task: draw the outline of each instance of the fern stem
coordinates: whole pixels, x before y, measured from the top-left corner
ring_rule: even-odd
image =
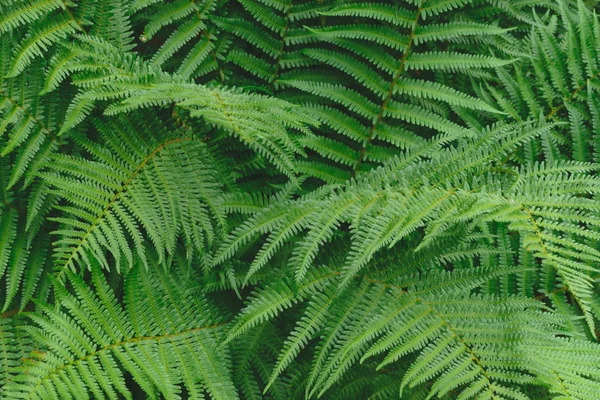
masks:
[[[220,82],[224,84],[224,74],[221,66],[218,61],[218,57],[213,48],[213,49],[210,50],[211,57],[212,55],[213,60],[217,66],[219,73],[218,72]],[[210,36],[208,33],[206,29],[203,29],[201,33],[207,40],[209,43],[211,40]],[[199,21],[203,21],[203,13],[200,13],[197,8],[196,11],[196,15]],[[192,4],[196,4],[196,0],[192,0]],[[208,9],[209,7],[205,8]]]
[[[553,369],[552,368],[552,372],[555,376],[556,374],[557,381],[559,382],[561,389],[563,389],[564,394],[565,394],[570,397],[572,397],[569,391],[565,385],[563,380],[557,372]]]
[[[396,71],[387,94],[380,106],[379,112],[375,120],[370,127],[367,139],[360,151],[358,159],[351,173],[351,177],[355,177],[357,171],[364,159],[368,147],[374,138],[375,132],[376,129],[383,118],[383,114],[394,93],[395,87],[397,84],[404,71],[405,65],[412,46],[414,37],[421,15],[423,4],[426,0],[423,0],[419,5],[417,10],[415,19],[409,35],[407,46],[401,58],[399,67]]]
[[[535,229],[535,233],[538,239],[544,258],[547,257],[548,253],[549,253],[545,245],[541,235],[541,229],[539,225],[533,216],[533,214],[526,206],[521,206],[521,209],[526,213],[527,213],[530,220]],[[570,288],[568,276],[567,278],[558,266],[553,265],[558,274],[563,278],[563,282],[565,290],[571,293],[573,292]],[[585,308],[579,296],[572,296],[581,310],[585,312]]]
[[[419,301],[428,306],[432,313],[436,315],[442,322],[446,327],[453,337],[461,343],[464,347],[471,357],[471,359],[477,366],[481,371],[486,380],[489,391],[493,399],[497,399],[495,390],[494,389],[490,378],[486,370],[483,366],[480,360],[477,356],[473,350],[465,341],[456,331],[453,327],[442,315],[438,313],[434,307],[428,302],[422,298],[418,298]]]
[[[290,2],[287,7],[285,13],[285,26],[281,35],[281,43],[279,51],[275,60],[275,70],[272,75],[270,84],[273,91],[275,91],[275,82],[278,78],[281,67],[281,59],[283,56],[285,48],[285,43],[287,36],[290,23],[290,13],[292,6],[292,2]]]
[[[65,2],[63,2],[64,6],[63,10],[67,15],[79,28],[84,34],[87,34],[87,32],[83,27],[80,21],[77,20],[72,13],[68,7],[67,3]]]
[[[564,99],[562,103],[554,108],[547,114],[545,118],[547,119],[551,118],[566,105],[564,104],[568,103],[575,98],[576,95],[589,84],[590,81],[596,78],[600,77],[600,70],[597,73],[587,78],[584,84],[576,88],[571,94],[571,95]]]

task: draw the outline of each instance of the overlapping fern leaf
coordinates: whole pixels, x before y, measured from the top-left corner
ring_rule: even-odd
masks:
[[[449,135],[464,135],[467,129],[462,121],[451,122],[452,107],[463,107],[489,113],[498,112],[492,105],[456,88],[431,80],[438,73],[460,73],[485,77],[485,69],[504,65],[512,61],[472,51],[472,47],[487,36],[503,35],[508,30],[498,26],[448,18],[443,15],[445,11],[465,6],[465,2],[347,2],[329,5],[325,2],[269,2],[245,0],[240,2],[247,14],[216,20],[223,29],[241,38],[252,47],[243,44],[229,53],[228,60],[249,71],[286,98],[307,105],[323,123],[325,129],[321,135],[308,138],[303,142],[315,156],[300,164],[303,172],[329,182],[341,182],[356,173],[382,163],[400,150],[420,146],[425,138],[439,132]],[[432,51],[442,43],[450,44],[448,51]],[[463,43],[451,44],[458,38],[471,38],[468,46]],[[262,29],[251,28],[251,17]]]
[[[513,65],[498,69],[500,88],[490,85],[480,94],[498,105],[510,118],[518,121],[534,117],[563,123],[554,134],[546,136],[539,144],[534,143],[524,152],[519,155],[523,158],[534,158],[541,154],[549,161],[566,157],[578,161],[597,161],[597,141],[595,134],[598,123],[598,114],[597,93],[600,73],[598,67],[600,60],[597,49],[600,42],[600,23],[596,14],[591,12],[581,1],[575,2],[560,1],[557,5],[558,13],[551,16],[533,14],[537,22],[530,30],[526,39],[520,43],[521,51],[525,56]],[[559,58],[563,63],[554,63]]]
[[[600,355],[599,349],[580,336],[559,338],[568,334],[568,321],[558,314],[549,313],[542,302],[519,295],[484,295],[488,280],[526,271],[515,268],[504,269],[472,268],[449,272],[438,269],[422,274],[383,281],[368,276],[350,283],[343,295],[335,294],[335,278],[339,271],[329,267],[321,275],[312,275],[306,284],[296,285],[288,278],[273,282],[256,291],[241,314],[233,321],[228,338],[243,343],[244,336],[254,337],[285,320],[281,314],[301,305],[302,315],[282,346],[268,381],[263,378],[253,383],[258,387],[260,381],[270,393],[295,361],[309,370],[301,384],[302,396],[331,398],[343,387],[347,398],[367,396],[383,388],[383,397],[419,398],[419,393],[426,393],[422,398],[481,398],[524,399],[536,389],[527,388],[543,382],[549,386],[536,392],[549,398],[551,393],[576,399],[592,398],[597,386],[597,369],[592,377],[582,372],[588,368],[580,366],[595,363]],[[555,351],[576,353],[580,361],[561,363],[559,358],[548,358]],[[377,371],[390,378],[389,386],[381,388]],[[309,350],[306,346],[317,341]]]
[[[125,308],[121,305],[103,277],[94,268],[91,287],[79,276],[68,272],[68,290],[57,282],[58,307],[38,303],[39,312],[28,316],[34,324],[25,329],[44,349],[31,359],[26,361],[6,389],[5,395],[10,398],[69,399],[86,398],[90,392],[97,398],[133,398],[125,383],[125,371],[130,374],[142,390],[151,397],[181,398],[182,392],[181,382],[189,396],[200,399],[206,391],[215,399],[236,399],[237,395],[228,372],[230,366],[226,350],[216,348],[224,322],[216,307],[206,299],[189,295],[189,282],[161,272],[147,273],[135,267],[125,277]]]
[[[134,5],[134,11],[139,15],[148,16],[144,19],[145,25],[140,39],[144,44],[156,38],[165,38],[159,48],[151,54],[151,64],[173,71],[184,77],[202,81],[213,80],[221,81],[225,79],[225,70],[221,67],[230,42],[228,36],[220,35],[217,28],[211,21],[211,16],[223,7],[224,2],[215,0],[197,1],[182,0],[166,4],[140,1]]]
[[[552,126],[497,126],[483,132],[467,144],[455,150],[430,155],[426,153],[398,159],[382,169],[342,186],[327,188],[298,199],[273,205],[247,219],[223,244],[213,260],[217,264],[235,255],[240,247],[255,254],[245,273],[245,283],[252,282],[253,274],[274,262],[278,265],[285,259],[284,272],[294,277],[291,282],[271,285],[264,291],[257,291],[246,312],[241,313],[229,337],[235,337],[306,298],[300,288],[315,283],[314,273],[328,276],[335,293],[343,293],[357,281],[380,282],[382,297],[388,287],[422,286],[427,291],[443,290],[432,301],[449,311],[431,311],[432,317],[421,320],[426,307],[420,297],[406,296],[408,302],[424,309],[418,312],[406,305],[408,316],[392,328],[379,309],[359,310],[354,305],[347,313],[364,313],[355,333],[368,343],[380,335],[373,322],[367,324],[365,317],[382,318],[381,334],[388,332],[377,352],[355,342],[340,355],[332,355],[334,343],[311,370],[314,387],[308,386],[308,396],[323,395],[349,367],[359,359],[389,351],[380,368],[432,342],[427,351],[436,355],[439,366],[424,353],[405,373],[404,384],[424,382],[440,375],[430,393],[443,395],[456,390],[475,396],[507,398],[525,398],[514,386],[526,381],[510,381],[511,368],[528,369],[526,358],[512,364],[516,356],[507,354],[506,362],[492,356],[499,351],[486,345],[498,341],[475,330],[482,322],[468,322],[467,315],[479,313],[469,307],[493,308],[481,312],[503,315],[521,314],[515,309],[502,314],[502,307],[512,307],[506,296],[521,295],[513,307],[541,307],[537,300],[526,306],[528,292],[540,292],[552,296],[556,287],[568,291],[586,318],[588,329],[574,329],[580,336],[595,330],[595,324],[592,312],[599,254],[595,248],[580,239],[596,236],[598,206],[591,196],[599,189],[597,180],[589,178],[588,172],[597,168],[591,164],[572,162],[533,165],[519,169],[498,169],[492,165],[514,148],[550,131]],[[325,292],[312,295],[304,316],[286,340],[274,371],[276,377],[325,324],[335,298]],[[466,291],[448,289],[450,278],[419,275],[427,268],[438,269],[440,265],[452,265],[458,286]],[[351,234],[336,250],[345,256],[329,259],[322,249],[336,240],[334,233],[346,225]],[[482,281],[474,278],[473,265],[499,257],[494,266],[507,269],[485,271]],[[498,325],[490,330],[503,337],[515,335],[525,341],[524,333],[513,332],[504,317],[498,317]],[[523,249],[521,263],[515,265],[512,244],[503,242],[509,233],[517,235],[516,240]],[[457,339],[452,327],[457,324],[471,334],[465,323],[474,328],[473,337]],[[485,344],[479,356],[468,353],[474,349],[464,341],[481,339]],[[267,234],[264,243],[254,250],[246,245],[257,236]],[[472,358],[489,357],[495,359],[490,370]],[[403,308],[400,299],[382,299],[380,304]],[[348,327],[336,325],[337,335],[348,338]],[[443,322],[445,312],[457,313],[455,322]],[[447,240],[460,232],[467,239],[453,243]],[[482,298],[472,297],[471,288],[481,287]],[[296,239],[291,252],[285,244],[293,234]],[[531,276],[544,276],[542,282],[532,282]],[[405,277],[416,270],[418,274],[414,281]],[[320,370],[327,360],[332,360],[328,370]],[[401,251],[407,247],[416,252],[416,256]],[[501,143],[493,150],[485,143]],[[431,250],[434,256],[429,262],[424,261]],[[448,253],[436,253],[438,244]],[[408,268],[415,256],[415,270]],[[406,340],[406,347],[392,349]],[[365,297],[374,302],[374,292]],[[491,271],[502,276],[492,278]],[[489,377],[498,373],[497,381]],[[497,240],[491,229],[497,229]]]
[[[144,108],[174,106],[191,117],[202,119],[204,123],[240,140],[243,144],[267,158],[283,172],[290,176],[294,173],[293,159],[296,154],[303,154],[303,150],[298,143],[298,138],[291,131],[295,130],[305,135],[310,134],[305,126],[316,124],[316,120],[299,108],[284,101],[254,94],[249,94],[236,90],[202,86],[191,83],[182,76],[166,73],[152,64],[142,60],[132,53],[122,54],[117,47],[93,37],[81,35],[79,45],[71,48],[68,62],[60,59],[58,64],[54,65],[47,84],[53,89],[70,73],[74,71],[73,84],[81,88],[69,106],[59,134],[73,129],[87,117],[98,103],[105,106],[105,114],[112,115]],[[264,125],[265,118],[270,118],[272,124]]]
[[[220,185],[216,179],[217,174],[211,167],[207,149],[201,139],[164,125],[150,115],[146,115],[143,123],[123,117],[107,122],[99,120],[93,124],[103,137],[101,144],[81,139],[80,147],[91,157],[59,156],[52,158],[41,176],[54,195],[62,199],[54,208],[63,211],[62,216],[49,218],[60,225],[54,234],[59,237],[53,242],[55,263],[59,275],[78,266],[91,267],[92,260],[96,259],[105,268],[129,269],[137,259],[145,262],[144,237],[149,237],[161,259],[174,253],[179,237],[183,237],[186,248],[202,255],[216,234],[215,229],[223,228],[224,222],[218,206]]]

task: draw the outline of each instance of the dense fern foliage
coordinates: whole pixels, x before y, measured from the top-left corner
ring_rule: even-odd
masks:
[[[0,399],[462,399],[600,399],[600,21],[596,1],[463,0],[0,0]]]

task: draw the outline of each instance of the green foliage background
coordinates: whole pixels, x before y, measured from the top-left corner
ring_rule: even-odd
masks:
[[[0,0],[0,398],[11,399],[393,399],[600,399],[600,247],[600,25],[594,1],[556,0],[173,0]]]

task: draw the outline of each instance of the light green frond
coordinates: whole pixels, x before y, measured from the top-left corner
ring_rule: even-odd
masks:
[[[215,236],[214,229],[209,213],[219,213],[215,200],[219,185],[214,179],[214,172],[202,162],[207,150],[198,139],[179,132],[161,137],[169,128],[155,119],[148,118],[144,127],[124,117],[110,122],[98,122],[96,128],[103,133],[105,149],[92,142],[85,143],[86,150],[97,160],[92,161],[70,157],[55,158],[41,177],[52,186],[55,194],[66,199],[68,204],[55,207],[66,212],[66,216],[53,219],[62,226],[54,234],[62,236],[53,244],[58,276],[77,266],[90,267],[89,252],[106,268],[110,266],[105,254],[106,250],[114,257],[116,269],[132,267],[134,254],[145,260],[142,230],[148,234],[161,259],[174,252],[177,239],[180,235],[198,252],[204,252],[205,240]],[[173,176],[186,176],[186,184],[174,186]],[[123,140],[128,144],[128,151],[121,147]],[[177,163],[183,160],[188,160],[182,167]],[[214,214],[218,222],[220,217]]]
[[[134,270],[128,275],[126,296],[130,301],[139,298],[154,299],[150,307],[139,307],[134,303],[129,303],[124,310],[105,283],[96,273],[94,290],[86,285],[80,277],[69,273],[69,280],[77,297],[70,297],[66,292],[56,308],[40,304],[41,312],[30,316],[35,325],[27,329],[33,337],[47,344],[48,351],[29,363],[7,386],[7,395],[13,397],[50,398],[80,398],[88,386],[97,397],[116,398],[120,395],[131,399],[125,387],[125,377],[119,365],[129,372],[148,395],[154,396],[159,393],[171,397],[181,397],[181,389],[176,385],[181,382],[194,398],[200,398],[205,388],[214,399],[234,399],[238,397],[228,373],[228,356],[223,349],[217,350],[218,339],[222,324],[214,319],[213,307],[205,299],[191,298],[186,293],[185,285],[171,277],[167,277],[156,272],[146,273]],[[188,320],[193,315],[194,321]]]

